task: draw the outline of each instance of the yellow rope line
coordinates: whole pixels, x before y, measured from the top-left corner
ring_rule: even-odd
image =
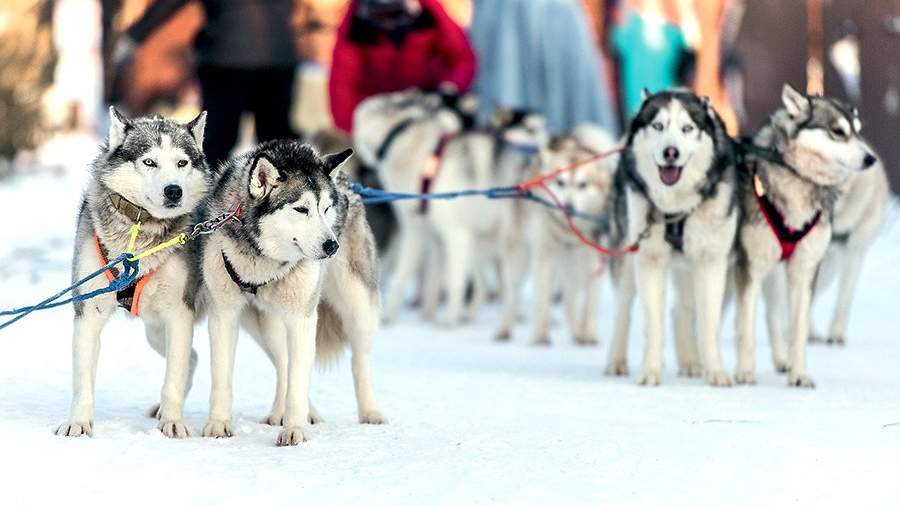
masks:
[[[182,245],[186,244],[188,236],[186,233],[182,233],[169,240],[146,250],[129,258],[130,261],[136,261],[147,257],[166,249],[176,245]]]

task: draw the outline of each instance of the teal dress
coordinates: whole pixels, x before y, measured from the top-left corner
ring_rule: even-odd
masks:
[[[642,100],[641,89],[646,88],[651,92],[658,92],[678,85],[678,75],[679,67],[688,48],[684,35],[679,27],[670,23],[664,23],[661,28],[661,43],[655,44],[645,36],[646,21],[633,11],[629,11],[625,22],[615,27],[610,34],[612,46],[619,58],[619,68],[621,97],[623,101],[623,111],[626,119],[630,119],[639,110]]]

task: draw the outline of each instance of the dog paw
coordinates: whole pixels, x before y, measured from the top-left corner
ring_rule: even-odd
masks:
[[[512,334],[510,330],[505,329],[498,332],[495,337],[495,341],[500,342],[507,342],[511,340]]]
[[[574,343],[578,346],[591,347],[599,345],[599,338],[594,335],[587,335],[585,336],[578,336],[574,337]]]
[[[662,376],[661,371],[657,370],[644,370],[640,376],[638,380],[638,384],[642,386],[658,386],[661,384]]]
[[[552,343],[548,335],[538,336],[532,342],[532,346],[550,347]]]
[[[628,376],[628,369],[627,364],[625,360],[612,360],[608,365],[605,372],[607,376]]]
[[[780,374],[784,374],[790,372],[790,366],[787,360],[775,360],[773,365],[776,372]]]
[[[705,380],[710,386],[719,387],[731,387],[733,384],[732,378],[722,370],[705,371],[704,374]]]
[[[233,436],[233,430],[231,421],[227,420],[208,420],[202,430],[202,436],[209,438],[229,438]]]
[[[373,424],[378,425],[383,424],[387,424],[388,420],[377,410],[371,409],[373,410],[367,410],[359,413],[359,423],[364,424]]]
[[[735,375],[734,379],[737,384],[746,385],[752,385],[756,384],[755,375],[753,371],[738,371]]]
[[[834,346],[845,346],[845,340],[843,335],[836,335],[828,338],[826,344]]]
[[[68,423],[63,424],[58,427],[55,433],[56,435],[70,437],[80,437],[84,435],[91,437],[93,434],[93,422],[91,421],[81,423],[72,421]]]
[[[802,388],[815,388],[815,384],[811,377],[805,374],[794,374],[792,373],[789,377],[789,386],[793,387]]]
[[[160,419],[160,404],[158,403],[156,404],[155,404],[149,409],[147,413],[148,417],[158,419]]]
[[[808,337],[808,342],[814,344],[819,344],[823,343],[827,340],[820,335],[815,333],[811,333]]]
[[[190,437],[191,435],[190,431],[183,421],[184,420],[173,420],[169,421],[162,421],[158,424],[158,428],[166,437],[176,439],[182,439]]]
[[[325,422],[324,418],[319,415],[315,409],[310,409],[307,419],[309,424],[313,425],[317,424],[321,424]]]
[[[276,446],[295,446],[303,442],[307,441],[302,427],[296,426],[297,427],[284,428],[278,435],[276,439]]]
[[[282,426],[284,417],[283,412],[281,413],[272,412],[260,420],[260,423],[267,425],[274,426]]]
[[[702,366],[698,363],[689,362],[679,366],[679,376],[694,378],[702,376],[703,372]]]

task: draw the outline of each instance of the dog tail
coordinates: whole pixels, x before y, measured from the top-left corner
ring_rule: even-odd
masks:
[[[322,366],[327,366],[336,362],[340,359],[347,344],[348,340],[344,332],[343,325],[341,319],[333,307],[323,298],[320,302],[318,308],[318,316],[316,334],[316,361]]]

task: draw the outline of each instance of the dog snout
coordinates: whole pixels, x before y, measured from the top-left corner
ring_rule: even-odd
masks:
[[[866,153],[866,154],[863,160],[863,169],[867,169],[874,165],[876,163],[877,159],[874,155],[870,153]]]
[[[322,245],[322,249],[325,254],[330,257],[334,255],[338,251],[339,245],[337,241],[333,239],[327,239]]]
[[[180,201],[183,195],[183,191],[180,185],[170,184],[163,189],[163,193],[165,198],[167,202],[176,203]]]
[[[673,163],[677,161],[679,157],[679,151],[676,147],[670,146],[665,148],[663,154],[664,158],[667,163]]]

